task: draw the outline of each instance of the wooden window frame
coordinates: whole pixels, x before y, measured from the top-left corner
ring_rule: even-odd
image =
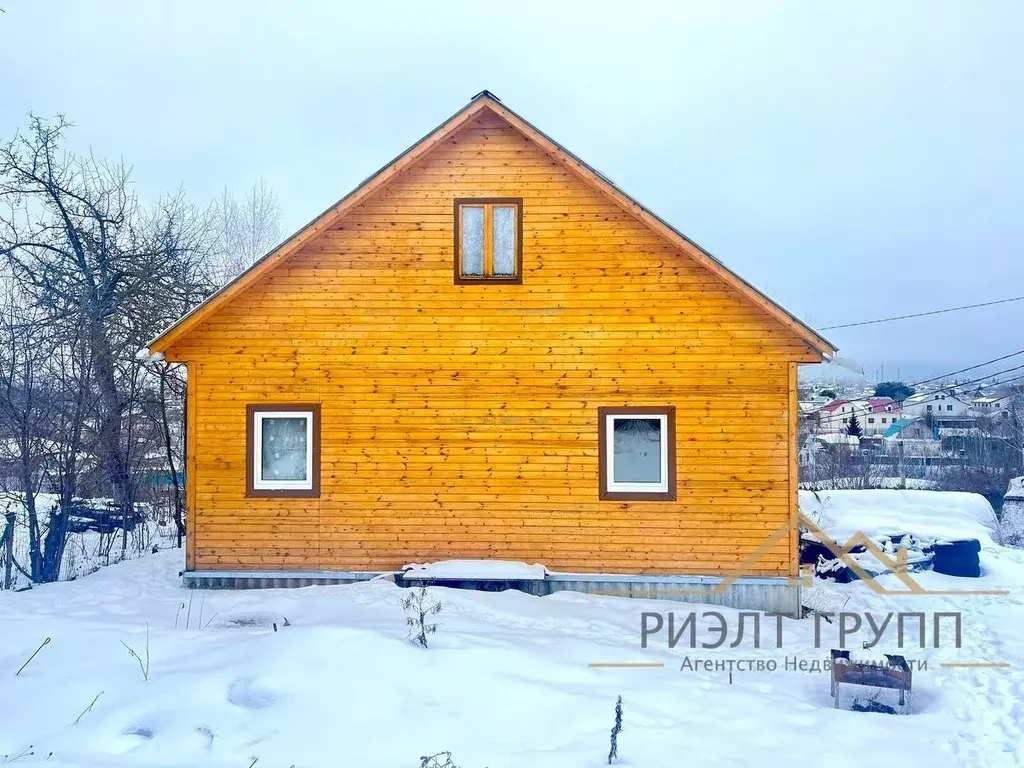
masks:
[[[321,436],[320,403],[263,404],[265,403],[246,405],[246,497],[255,498],[319,498],[320,492]],[[311,418],[310,439],[310,488],[257,488],[257,475],[256,464],[261,455],[261,446],[256,445],[256,423],[258,415],[281,412],[309,414]]]
[[[454,283],[458,285],[477,284],[523,284],[523,197],[492,197],[490,198],[455,198],[454,203],[454,248],[453,261]],[[516,210],[515,275],[509,276],[490,276],[486,273],[493,269],[493,210],[495,206],[514,206]],[[461,268],[461,249],[462,211],[464,207],[484,207],[484,276],[463,276]]]
[[[627,406],[625,407],[598,407],[598,416],[599,499],[604,500],[637,501],[673,501],[677,500],[675,406]],[[625,491],[610,489],[613,484],[609,475],[610,465],[608,452],[610,439],[614,436],[607,428],[609,418],[621,417],[628,418],[646,417],[663,417],[665,421],[666,479],[666,490],[650,491],[641,491],[635,490]]]

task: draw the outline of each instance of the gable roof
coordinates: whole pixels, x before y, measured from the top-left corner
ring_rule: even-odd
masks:
[[[846,399],[836,399],[827,404],[821,408],[822,411],[826,411],[832,413],[841,406],[845,405],[853,401]]]
[[[567,150],[503,104],[496,96],[485,90],[479,93],[463,108],[415,144],[365,180],[352,191],[150,341],[147,348],[154,353],[162,353],[191,330],[276,267],[313,238],[334,226],[347,212],[361,203],[399,174],[413,165],[484,110],[493,112],[538,146],[554,160],[575,173],[589,186],[610,198],[626,211],[671,242],[690,257],[731,286],[801,338],[814,350],[823,356],[831,356],[838,350],[833,344],[733,272],[712,255],[618,188],[611,180]]]
[[[871,413],[883,413],[892,411],[894,409],[899,410],[899,403],[891,397],[872,397],[868,399],[868,407]]]

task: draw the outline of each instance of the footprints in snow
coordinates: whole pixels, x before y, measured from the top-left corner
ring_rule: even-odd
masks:
[[[227,688],[226,699],[229,704],[247,710],[262,710],[272,706],[281,698],[278,694],[251,677],[240,677],[234,679]],[[121,730],[121,736],[132,737],[123,743],[122,749],[133,750],[154,739],[158,734],[157,728],[147,723],[134,723]],[[216,734],[212,728],[206,725],[199,725],[193,729],[204,741],[206,750],[213,749]]]
[[[266,688],[261,687],[250,677],[241,677],[234,680],[228,688],[227,699],[230,704],[246,709],[255,710],[268,708],[277,702],[279,697],[276,693]]]

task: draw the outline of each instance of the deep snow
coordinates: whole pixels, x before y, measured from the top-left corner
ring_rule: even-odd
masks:
[[[962,611],[963,646],[905,650],[909,658],[929,661],[929,669],[915,673],[913,714],[904,717],[833,710],[827,674],[784,670],[785,658],[822,659],[834,643],[836,625],[823,624],[822,648],[813,645],[813,620],[784,620],[784,648],[774,648],[774,622],[762,626],[762,648],[753,648],[750,632],[738,648],[667,648],[663,634],[640,649],[641,612],[720,610],[735,628],[738,612],[704,606],[565,593],[539,598],[516,592],[488,593],[430,588],[444,607],[428,651],[410,645],[400,600],[407,593],[388,581],[292,590],[188,591],[180,587],[181,551],[173,550],[105,568],[83,579],[0,595],[0,756],[32,751],[14,764],[103,768],[138,766],[245,768],[335,766],[417,768],[420,756],[450,749],[461,768],[600,766],[605,763],[616,695],[623,695],[625,716],[618,747],[622,765],[651,766],[1020,766],[1024,760],[1024,553],[988,543],[982,553],[983,579],[967,580],[926,572],[916,577],[929,590],[1009,589],[1009,595],[877,596],[860,583],[820,587],[849,611]],[[685,659],[774,659],[779,671],[726,673],[679,669]],[[592,669],[591,662],[664,662],[665,668]],[[1011,669],[946,669],[940,662],[1010,662]],[[148,682],[122,642],[145,658],[147,627],[150,661]],[[52,639],[18,677],[14,673],[47,636]],[[713,636],[702,618],[697,643]],[[73,722],[101,691],[92,710]],[[882,583],[899,587],[890,575]]]
[[[962,537],[977,538],[985,547],[999,540],[997,518],[989,502],[982,496],[974,493],[919,490],[864,490],[814,491],[800,490],[799,495],[800,511],[823,528],[837,541],[845,542],[859,531],[872,538],[910,532],[916,536],[943,539]]]

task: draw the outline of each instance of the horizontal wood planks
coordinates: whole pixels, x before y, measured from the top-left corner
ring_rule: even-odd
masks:
[[[190,568],[393,570],[410,561],[485,557],[540,562],[562,571],[682,574],[727,572],[752,553],[793,514],[792,363],[819,360],[797,335],[553,159],[487,110],[177,342],[167,358],[189,362]],[[672,503],[598,500],[597,408],[626,405],[676,406],[678,500]],[[321,403],[321,498],[245,498],[245,406],[252,403]],[[453,285],[453,199],[462,197],[523,197],[523,285]],[[749,573],[786,576],[793,571],[795,539],[784,536]]]

